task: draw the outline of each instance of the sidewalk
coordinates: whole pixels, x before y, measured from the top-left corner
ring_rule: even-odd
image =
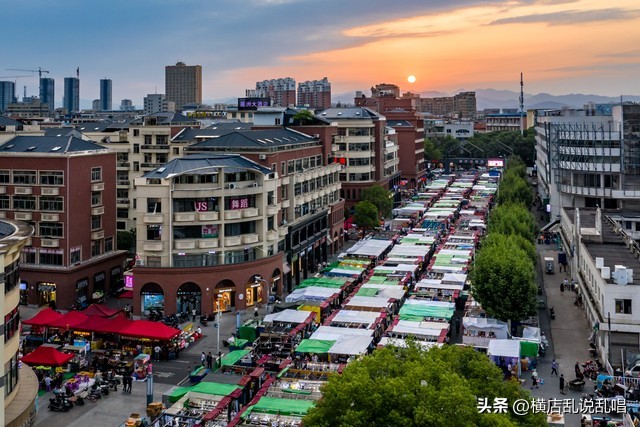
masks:
[[[581,364],[590,359],[588,341],[590,331],[584,311],[574,305],[574,299],[577,294],[571,291],[560,292],[560,285],[566,277],[571,282],[571,272],[565,272],[559,273],[557,263],[557,251],[554,245],[536,244],[536,250],[539,257],[537,268],[538,283],[543,285],[544,295],[538,298],[546,297],[547,307],[539,311],[541,329],[545,334],[550,344],[544,357],[539,359],[537,368],[538,376],[545,381],[537,389],[530,390],[533,396],[547,400],[552,399],[573,399],[575,408],[579,407],[580,398],[583,393],[591,393],[594,389],[594,382],[585,378],[586,383],[583,391],[567,391],[566,395],[561,394],[559,388],[559,378],[551,375],[551,363],[554,357],[559,364],[559,373],[563,374],[567,382],[575,379],[574,366],[576,360]],[[544,257],[553,257],[556,261],[556,274],[543,274]],[[566,414],[565,419],[565,426],[578,426],[580,421],[580,414]],[[524,372],[522,378],[526,380],[525,387],[531,389],[531,372]],[[548,309],[553,306],[557,317],[551,321]]]

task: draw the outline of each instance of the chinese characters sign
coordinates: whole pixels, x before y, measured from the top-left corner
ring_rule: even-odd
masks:
[[[249,204],[249,199],[247,198],[240,198],[238,199],[234,199],[230,200],[230,209],[234,210],[237,209],[245,209],[250,207]]]
[[[270,98],[238,98],[238,110],[241,111],[252,110],[256,110],[260,107],[266,107],[270,106]]]

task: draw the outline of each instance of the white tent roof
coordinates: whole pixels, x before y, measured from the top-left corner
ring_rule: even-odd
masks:
[[[442,278],[442,282],[458,284],[458,283],[464,285],[467,279],[467,274],[449,273],[445,273]]]
[[[293,323],[297,324],[304,323],[309,316],[311,312],[309,311],[299,310],[287,309],[277,313],[267,314],[264,318],[264,323],[277,322]]]
[[[462,290],[464,286],[460,284],[450,284],[442,283],[442,281],[435,279],[424,279],[416,284],[416,288],[438,289],[449,290]]]
[[[449,329],[450,325],[448,322],[424,321],[399,320],[396,326],[409,327],[416,327],[424,329],[436,329],[440,330],[445,329]]]
[[[541,337],[540,328],[527,326],[523,328],[523,339],[527,340],[528,341],[534,341],[540,343],[541,339]]]
[[[357,336],[361,336],[372,337],[374,332],[373,330],[367,329],[362,329],[339,327],[325,326],[321,326],[311,335],[310,339],[329,340],[336,340],[340,339],[345,336],[350,337]]]
[[[404,304],[415,305],[413,304],[417,305],[438,306],[448,308],[454,308],[455,304],[450,302],[440,301],[433,301],[418,299],[407,299]]]
[[[328,274],[340,275],[349,276],[358,275],[362,273],[365,269],[364,268],[360,271],[351,269],[344,269],[338,267],[331,269]]]
[[[334,288],[327,288],[321,287],[311,286],[304,288],[295,290],[290,294],[286,298],[285,302],[294,302],[306,300],[324,300],[338,292],[338,290]]]
[[[328,352],[330,354],[358,355],[366,353],[369,346],[371,345],[373,338],[365,336],[348,336],[350,337],[343,336],[342,338],[338,339]]]
[[[370,284],[366,283],[360,288],[374,289],[378,289],[379,291],[376,296],[382,298],[388,298],[399,299],[403,298],[406,293],[402,286],[396,285],[374,284]]]
[[[497,339],[506,339],[508,336],[508,327],[507,323],[492,318],[470,317],[464,317],[462,321],[464,328],[471,330],[479,330],[487,332],[494,332]]]
[[[346,304],[346,306],[363,307],[373,307],[386,308],[390,306],[389,298],[381,297],[372,297],[360,296],[354,295]]]
[[[431,325],[436,326],[435,328],[423,327],[422,328],[421,323],[425,323],[430,324],[439,322],[421,322],[399,321],[397,325],[394,325],[389,333],[393,334],[414,335],[418,337],[432,337],[436,340],[444,330],[448,329],[449,325],[446,323],[441,323],[438,325]]]
[[[346,251],[349,255],[365,256],[369,256],[378,257],[390,247],[394,243],[390,240],[366,239],[368,240],[363,240],[357,243]]]
[[[494,339],[489,341],[489,347],[487,353],[491,356],[498,356],[520,358],[520,342],[516,340],[500,339]]]
[[[378,312],[368,312],[352,310],[339,310],[335,316],[333,317],[332,322],[355,323],[362,323],[370,325],[375,322],[376,319],[382,315]]]
[[[390,266],[380,265],[375,267],[374,270],[376,272],[391,272],[389,273],[398,272],[408,272],[413,273],[420,267],[416,264],[399,264],[395,266]]]

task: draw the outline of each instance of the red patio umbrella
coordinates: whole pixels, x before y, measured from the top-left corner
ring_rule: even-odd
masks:
[[[41,365],[48,366],[60,366],[64,365],[74,358],[74,355],[61,352],[52,347],[44,346],[38,347],[32,352],[22,357],[21,361],[28,365],[37,366]]]

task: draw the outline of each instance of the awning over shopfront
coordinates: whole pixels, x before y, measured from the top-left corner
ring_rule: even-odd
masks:
[[[52,347],[44,346],[38,347],[32,352],[22,357],[21,361],[30,366],[37,366],[41,365],[46,366],[61,366],[67,363],[74,358],[74,354],[63,353]]]
[[[45,308],[37,313],[35,316],[30,319],[22,321],[23,324],[34,326],[48,326],[52,322],[56,321],[62,317],[63,315],[50,308]]]

